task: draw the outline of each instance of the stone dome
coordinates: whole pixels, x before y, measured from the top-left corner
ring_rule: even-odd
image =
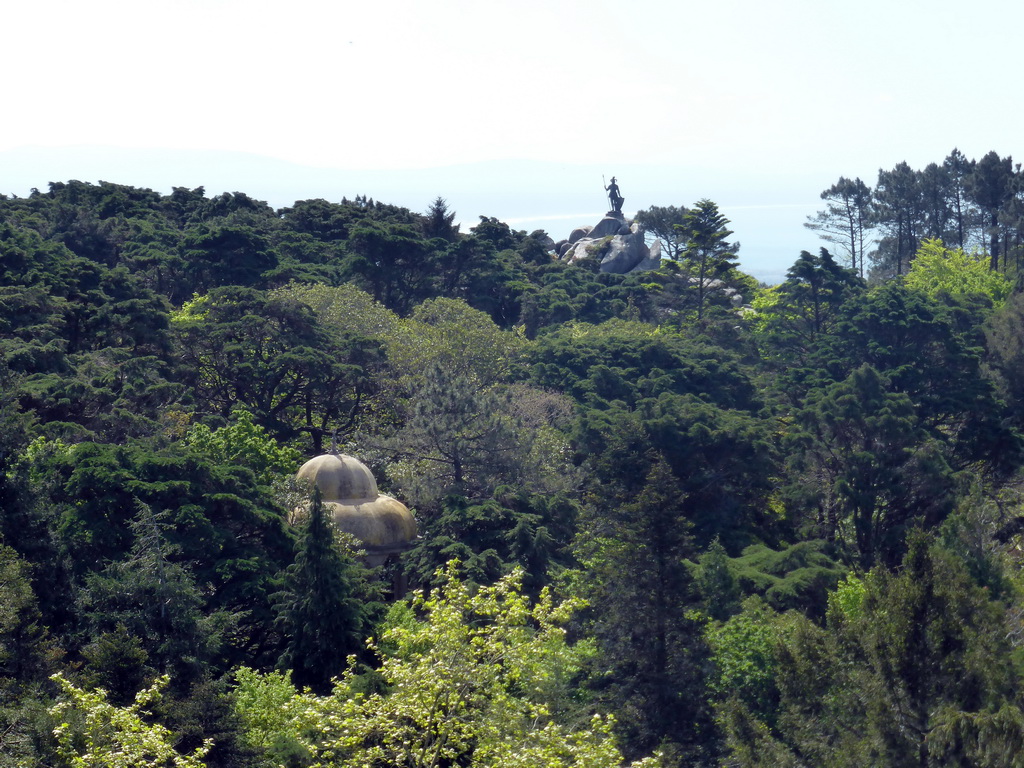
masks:
[[[353,499],[375,499],[378,495],[378,488],[374,477],[365,464],[351,456],[335,453],[328,453],[309,460],[298,470],[297,479],[311,481],[319,490],[324,501],[339,501]]]
[[[297,479],[308,481],[318,488],[325,507],[330,513],[336,527],[360,540],[367,552],[366,563],[371,566],[382,565],[389,556],[407,549],[417,534],[416,522],[406,506],[392,497],[379,494],[375,479],[369,469],[358,459],[344,454],[330,453],[310,459],[298,470]]]

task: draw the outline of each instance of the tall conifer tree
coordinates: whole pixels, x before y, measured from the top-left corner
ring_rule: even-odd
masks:
[[[281,667],[292,670],[294,682],[299,686],[307,686],[321,694],[329,691],[332,679],[342,673],[349,655],[360,651],[364,618],[364,612],[356,596],[359,590],[355,564],[337,546],[332,525],[319,492],[316,488],[302,533],[297,543],[295,562],[287,571],[287,583],[282,602],[278,622],[287,639],[279,663]]]

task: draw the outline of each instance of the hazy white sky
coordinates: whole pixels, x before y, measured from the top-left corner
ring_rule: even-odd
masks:
[[[878,171],[906,159],[914,168],[941,161],[955,145],[972,158],[992,149],[1024,159],[1024,109],[1017,85],[1024,6],[1001,0],[863,0],[857,4],[814,0],[628,0],[359,0],[36,0],[7,6],[0,35],[5,64],[0,150],[76,145],[242,151],[324,168],[404,170],[505,158],[600,165],[611,170],[634,163],[727,173],[731,178],[821,174],[810,200],[841,175],[860,176],[872,184]],[[689,204],[693,200],[652,200],[649,204]]]

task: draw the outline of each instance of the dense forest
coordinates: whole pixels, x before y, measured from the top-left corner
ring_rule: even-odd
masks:
[[[370,199],[304,200],[279,211],[247,196],[176,187],[170,195],[115,184],[68,181],[0,204],[0,766],[570,767],[1024,766],[1024,269],[1024,173],[994,152],[975,162],[955,151],[942,163],[880,171],[876,186],[841,177],[808,225],[835,250],[795,251],[786,281],[765,287],[740,271],[734,234],[714,201],[650,207],[635,218],[663,248],[660,269],[623,275],[601,273],[598,259],[561,263],[546,232],[522,233],[488,216],[464,233],[440,196],[424,214]],[[369,465],[381,488],[414,509],[420,535],[398,563],[368,569],[356,541],[329,526],[318,497],[294,479],[299,465],[334,444]],[[411,589],[395,592],[398,568]]]

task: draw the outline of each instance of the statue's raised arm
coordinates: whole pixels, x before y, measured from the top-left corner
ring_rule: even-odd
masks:
[[[624,199],[621,195],[615,177],[613,176],[609,185],[605,186],[606,192],[607,190],[612,212],[621,213],[623,202],[624,204]]]

